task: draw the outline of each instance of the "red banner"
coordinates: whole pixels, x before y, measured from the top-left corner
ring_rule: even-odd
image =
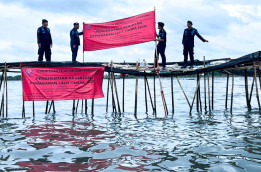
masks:
[[[110,22],[103,23],[89,24],[83,24],[84,36],[83,35],[84,42],[84,51],[92,51],[105,49],[125,46],[142,43],[146,42],[151,41],[156,38],[155,27],[155,11],[151,11],[146,13],[131,17],[123,19]]]
[[[99,98],[104,97],[102,90],[102,83],[103,79],[104,67],[53,67],[51,68],[22,68],[23,95],[24,101],[30,101],[61,100],[87,99]]]

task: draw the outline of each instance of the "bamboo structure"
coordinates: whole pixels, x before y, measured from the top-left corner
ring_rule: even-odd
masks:
[[[157,106],[156,102],[158,94],[155,88],[159,87],[165,114],[166,117],[169,112],[165,98],[167,95],[171,100],[171,111],[174,115],[175,109],[176,95],[174,98],[174,82],[173,78],[175,77],[189,107],[189,112],[192,113],[193,111],[195,100],[196,104],[195,110],[199,113],[202,112],[202,103],[204,110],[209,112],[213,111],[215,103],[214,97],[215,89],[215,72],[226,73],[227,77],[224,89],[225,93],[225,109],[229,109],[229,90],[231,86],[230,101],[230,112],[233,113],[233,106],[235,85],[234,76],[236,75],[235,71],[241,71],[244,81],[245,91],[246,107],[251,110],[251,105],[252,95],[256,93],[256,99],[260,112],[261,108],[259,93],[261,86],[260,70],[259,70],[261,59],[261,52],[259,51],[227,62],[216,65],[210,65],[210,61],[205,60],[196,62],[195,66],[199,65],[203,65],[203,67],[190,70],[175,70],[161,73],[159,69],[158,59],[155,59],[155,63],[150,65],[154,65],[154,68],[150,68],[151,72],[147,72],[139,67],[139,63],[127,63],[136,66],[136,69],[123,69],[116,66],[122,63],[112,63],[108,66],[105,66],[105,71],[108,75],[106,98],[105,101],[106,105],[105,111],[109,113],[109,104],[111,99],[111,112],[120,114],[125,112],[125,83],[126,75],[133,76],[136,78],[135,87],[134,114],[136,119],[138,116],[138,92],[140,92],[138,85],[139,77],[144,79],[144,92],[145,114],[149,112],[151,104],[152,113],[156,116],[157,114]],[[8,81],[7,76],[8,72],[12,72],[20,70],[24,67],[61,67],[65,66],[84,67],[94,67],[103,66],[103,63],[94,63],[48,62],[17,62],[15,63],[0,63],[1,80],[0,81],[0,97],[1,95],[0,114],[1,118],[7,118],[9,109],[8,104]],[[191,96],[187,94],[179,79],[181,76],[196,76],[196,88],[194,94]],[[87,114],[87,99],[82,100],[73,100],[72,109],[72,113],[73,115],[77,114],[78,107],[81,108],[81,113]],[[170,78],[170,94],[164,95],[161,79],[165,77]],[[55,102],[52,100],[47,100],[45,108],[45,115],[51,112],[55,113]],[[115,74],[122,74],[122,89],[117,87],[117,80]],[[91,115],[95,115],[95,100],[92,98],[91,105]],[[204,83],[202,93],[204,90],[204,102],[201,102],[201,76]],[[26,102],[23,97],[22,108],[22,117],[25,118],[25,104]],[[32,101],[32,113],[34,117],[37,113],[35,106],[35,101]],[[149,84],[148,79],[150,76],[153,80],[153,89]],[[250,92],[248,82],[250,75],[252,80]],[[159,85],[156,85],[156,77],[159,77]],[[166,65],[174,64],[172,61]],[[118,97],[122,96],[121,101]],[[122,91],[122,95],[118,94]],[[188,99],[192,96],[192,100]]]

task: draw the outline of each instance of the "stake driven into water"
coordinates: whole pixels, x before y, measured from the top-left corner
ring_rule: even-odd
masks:
[[[161,95],[164,109],[165,115],[166,117],[168,114],[168,112],[166,103],[164,95],[164,91],[163,90],[161,81],[159,73],[160,72],[158,60],[159,58],[157,50],[157,42],[155,42],[155,46],[156,58],[157,68],[157,72],[156,72],[158,76],[159,80],[160,86]]]

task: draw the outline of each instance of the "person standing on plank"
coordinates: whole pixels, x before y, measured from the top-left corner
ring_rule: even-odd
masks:
[[[188,28],[184,30],[183,39],[182,38],[182,43],[184,47],[183,53],[184,57],[184,63],[183,68],[185,68],[187,67],[188,53],[190,57],[190,67],[193,68],[194,60],[194,36],[196,35],[200,40],[204,42],[208,42],[208,40],[205,40],[199,33],[196,29],[192,27],[193,24],[190,20],[189,22],[188,20],[187,25]]]
[[[39,47],[38,52],[39,58],[38,56],[38,61],[43,61],[43,54],[45,54],[46,61],[51,61],[51,53],[52,43],[52,39],[51,35],[50,30],[48,27],[48,21],[45,19],[43,19],[42,22],[42,26],[37,29],[37,37],[38,49]]]
[[[78,48],[80,44],[80,40],[79,35],[83,35],[83,32],[78,33],[78,31],[77,31],[79,28],[79,23],[75,22],[77,23],[74,23],[74,27],[70,32],[70,36],[71,40],[70,44],[72,53],[72,61],[75,62],[76,62],[77,55],[78,51]]]
[[[160,53],[162,60],[162,68],[163,66],[162,70],[165,70],[166,64],[166,58],[165,54],[166,44],[166,36],[167,34],[165,30],[164,29],[164,23],[162,22],[158,22],[158,24],[159,34],[156,34],[156,35],[158,39],[153,40],[160,42],[157,45],[157,55],[155,52],[155,63],[157,67],[157,61]]]

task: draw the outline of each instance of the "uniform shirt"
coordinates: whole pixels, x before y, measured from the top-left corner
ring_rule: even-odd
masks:
[[[83,32],[78,33],[78,31],[77,30],[73,28],[70,32],[71,44],[71,46],[76,45],[80,45],[80,40],[79,35],[83,35]]]
[[[166,34],[167,34],[165,30],[163,29],[162,28],[159,32],[158,39],[162,39],[165,41],[159,41],[158,45],[166,45]]]
[[[206,42],[206,40],[198,33],[197,29],[194,28],[190,29],[189,29],[188,28],[184,30],[183,38],[182,43],[183,44],[189,46],[193,46],[194,48],[194,36],[196,35],[201,41]]]
[[[45,43],[52,44],[52,39],[50,31],[50,29],[46,27],[41,26],[43,27],[39,27],[37,30],[37,41],[38,45],[40,43]]]

